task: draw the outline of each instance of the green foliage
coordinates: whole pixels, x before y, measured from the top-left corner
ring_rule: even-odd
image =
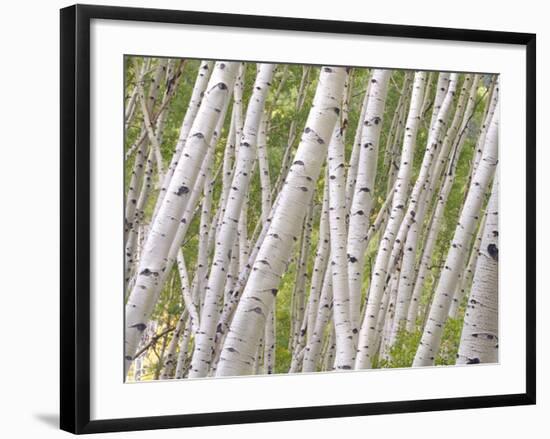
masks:
[[[454,365],[456,362],[457,353],[463,324],[463,318],[455,319],[449,318],[444,327],[441,346],[435,361],[435,365]]]
[[[283,157],[289,143],[289,131],[292,123],[296,123],[296,135],[290,144],[291,158],[297,146],[311,107],[319,73],[319,67],[311,66],[307,75],[305,102],[301,110],[296,110],[296,100],[305,69],[299,65],[278,66],[265,107],[270,111],[267,151],[271,184],[275,184],[279,175],[283,170]],[[477,132],[482,120],[486,99],[481,86],[479,97],[482,101],[477,107],[471,124],[474,128],[465,133],[466,141],[457,164],[455,181],[449,197],[443,222],[432,257],[432,266],[424,285],[420,308],[426,310],[436,286],[440,268],[446,256],[456,225],[468,186]],[[185,60],[178,86],[169,107],[161,139],[161,149],[164,169],[168,166],[174,150],[199,66],[200,60]],[[387,195],[391,163],[385,162],[386,147],[393,116],[396,110],[407,72],[398,70],[392,73],[383,121],[371,222],[375,218]],[[276,301],[276,373],[287,373],[293,355],[289,350],[292,293],[296,276],[296,260],[291,260],[281,282]],[[346,157],[350,158],[364,96],[368,88],[370,69],[353,68],[345,139]],[[182,311],[181,287],[177,269],[173,268],[151,318],[159,323],[159,332],[176,320]],[[420,319],[413,333],[399,331],[395,345],[390,348],[388,360],[382,359],[374,363],[378,367],[410,367],[420,339],[422,323]],[[454,364],[462,325],[463,306],[457,320],[449,320],[445,326],[441,350],[435,364]],[[258,230],[261,211],[261,196],[259,172],[256,166],[251,182],[247,205],[249,239],[254,238],[253,233]],[[198,246],[199,215],[194,215],[182,247],[190,278],[194,277]],[[322,170],[313,202],[315,215],[307,264],[308,274],[312,271],[319,234],[319,214],[321,207],[325,174]],[[213,206],[217,206],[221,193],[220,169],[229,129],[230,117],[226,118],[216,146],[213,174],[219,177],[214,181]],[[427,111],[419,129],[413,163],[412,182],[418,175],[427,141],[431,112]],[[126,57],[124,61],[126,77],[125,96],[129,97],[133,89],[144,58]],[[371,240],[366,253],[363,299],[368,291],[372,265],[378,249],[380,235]],[[141,111],[137,107],[134,122],[125,131],[124,154],[130,149],[141,133]],[[247,63],[243,101],[244,113],[251,94],[256,71],[255,63]],[[158,194],[159,184],[155,173],[155,184],[145,209],[145,222],[150,220]],[[128,189],[135,158],[135,151],[125,162],[125,189]],[[144,80],[146,94],[159,59],[151,59],[151,67]],[[154,374],[158,360],[152,355],[147,374]],[[433,100],[437,78],[434,73],[428,98]],[[311,285],[308,277],[305,290],[306,300]],[[423,229],[428,225],[431,211],[428,211]],[[396,139],[397,150],[401,149],[402,139]],[[301,243],[296,243],[295,258]],[[162,84],[159,96],[165,91]],[[231,114],[231,104],[226,113]],[[158,111],[158,103],[152,112]],[[421,257],[421,248],[416,256]]]
[[[414,332],[410,333],[403,329],[401,329],[397,335],[395,344],[390,348],[389,355],[389,359],[377,359],[377,367],[384,368],[400,368],[411,367],[417,349],[422,335],[421,330],[415,330]]]

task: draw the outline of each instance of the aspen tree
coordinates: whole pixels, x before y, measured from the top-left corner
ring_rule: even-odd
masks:
[[[346,73],[344,68],[322,67],[315,97],[303,134],[287,178],[281,190],[280,201],[276,207],[265,237],[259,250],[254,266],[244,290],[222,350],[216,376],[242,375],[252,371],[258,339],[264,333],[258,329],[265,327],[265,320],[273,305],[273,300],[278,290],[280,279],[305,215],[305,211],[311,200],[314,188],[327,152],[328,143],[340,112]],[[291,204],[294,209],[283,209]]]
[[[219,232],[216,240],[212,266],[205,291],[204,306],[201,313],[201,323],[199,331],[196,335],[196,345],[189,374],[190,378],[203,377],[207,374],[211,364],[216,326],[219,316],[219,302],[225,284],[228,262],[231,258],[231,250],[237,234],[237,229],[241,213],[246,211],[242,208],[250,180],[250,176],[256,159],[256,148],[260,125],[265,103],[271,82],[275,65],[271,64],[260,64],[258,73],[246,115],[231,187],[226,204]]]
[[[498,113],[495,112],[487,134],[483,151],[478,167],[472,180],[456,230],[439,279],[420,344],[416,353],[413,367],[433,365],[440,345],[444,325],[446,321],[449,309],[458,280],[459,272],[464,263],[466,248],[470,243],[474,233],[475,226],[487,187],[494,174],[497,163],[498,141]]]
[[[432,174],[421,203],[417,205],[415,220],[408,231],[404,247],[400,275],[399,288],[395,312],[395,318],[389,343],[393,344],[398,332],[406,321],[407,316],[415,281],[416,257],[421,230],[424,223],[424,219],[432,199],[432,195],[440,176],[442,169],[448,160],[449,154],[456,139],[464,116],[466,101],[469,105],[473,101],[470,91],[473,84],[477,90],[477,81],[472,84],[472,75],[466,75],[462,85],[452,122],[446,132],[436,160]],[[470,110],[473,111],[473,105]]]
[[[140,334],[144,331],[156,301],[154,290],[157,286],[158,279],[166,268],[164,262],[188,201],[190,193],[214,130],[228,96],[228,90],[232,87],[237,67],[235,63],[218,62],[215,67],[200,108],[191,129],[182,154],[182,159],[178,162],[163,202],[152,225],[143,250],[143,255],[139,265],[136,282],[126,304],[125,353],[126,371],[132,361]]]
[[[213,63],[212,61],[202,61],[199,67],[197,75],[188,106],[181,126],[178,140],[168,168],[163,180],[158,198],[156,204],[155,211],[155,215],[165,196],[168,186],[181,155],[183,149],[188,135],[198,111],[211,74]]]
[[[357,333],[359,325],[359,316],[361,289],[364,268],[365,238],[369,225],[369,219],[373,204],[374,185],[378,155],[378,147],[384,112],[385,104],[388,88],[388,82],[391,74],[390,70],[377,70],[373,71],[370,81],[368,101],[364,119],[362,123],[361,144],[357,174],[349,221],[349,231],[347,243],[348,270],[350,305],[352,314],[351,319],[351,330]]]
[[[374,349],[374,334],[378,309],[386,280],[386,268],[393,244],[404,214],[404,210],[407,203],[414,151],[421,114],[422,103],[426,78],[426,72],[416,72],[413,85],[411,102],[408,114],[403,142],[403,151],[401,155],[401,161],[395,185],[395,189],[392,199],[392,208],[387,225],[380,243],[379,249],[376,256],[363,323],[359,334],[358,351],[355,367],[359,369],[364,368],[370,368]]]
[[[497,171],[487,209],[486,223],[483,232],[473,279],[472,291],[468,303],[458,353],[457,364],[493,363],[498,361],[498,251],[499,247],[498,208],[498,192],[499,184]]]
[[[345,152],[344,145],[341,135],[341,127],[337,123],[328,150],[329,222],[329,231],[331,252],[329,265],[332,274],[333,292],[333,311],[336,340],[336,369],[352,369],[355,348],[353,343],[354,339],[353,306],[350,299],[350,291],[348,281],[348,268],[346,247],[347,237],[345,192]],[[358,300],[356,306],[360,306]]]

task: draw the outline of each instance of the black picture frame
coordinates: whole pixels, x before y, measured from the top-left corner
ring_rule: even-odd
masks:
[[[60,428],[76,434],[276,421],[459,409],[536,404],[536,314],[536,182],[536,34],[351,22],[167,10],[83,5],[74,5],[61,10],[60,28],[61,142],[60,160],[61,174],[61,243],[61,305],[61,345]],[[120,419],[90,420],[90,151],[90,23],[92,19],[121,20],[315,32],[471,42],[500,43],[526,46],[526,104],[527,186],[526,202],[526,279],[526,393],[503,395],[292,408],[215,413],[188,414]]]

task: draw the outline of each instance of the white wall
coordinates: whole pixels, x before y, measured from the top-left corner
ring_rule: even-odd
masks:
[[[65,433],[57,431],[58,389],[58,212],[59,208],[58,181],[58,9],[71,3],[57,0],[46,2],[28,1],[4,2],[1,15],[0,121],[0,174],[2,194],[0,253],[0,298],[1,310],[0,401],[2,405],[0,429],[5,437],[59,437]],[[538,159],[538,224],[538,258],[539,372],[547,365],[549,324],[541,320],[547,303],[542,292],[548,288],[541,276],[550,261],[543,250],[550,247],[549,234],[543,224],[549,213],[544,203],[550,184],[550,174],[544,173],[549,154],[541,148],[545,141],[543,121],[549,119],[548,107],[543,108],[542,102],[550,98],[548,85],[542,80],[549,75],[547,57],[550,39],[549,16],[542,1],[527,0],[520,2],[465,0],[458,2],[394,0],[380,2],[376,1],[340,0],[336,2],[281,0],[269,3],[251,0],[127,1],[102,0],[100,4],[151,7],[378,22],[532,32],[538,33]],[[447,438],[481,437],[490,434],[494,437],[541,437],[549,422],[542,416],[550,411],[549,384],[543,373],[538,373],[539,404],[535,407],[506,408],[309,421],[135,433],[126,435],[136,437],[176,437],[213,438],[223,432],[227,437],[262,438],[297,437],[301,433],[316,437],[336,437],[348,432],[370,437]]]

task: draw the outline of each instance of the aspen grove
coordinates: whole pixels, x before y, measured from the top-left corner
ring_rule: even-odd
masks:
[[[351,67],[297,65],[127,56],[125,60],[125,138],[124,275],[125,321],[124,344],[125,373],[128,381],[142,381],[261,374],[294,373],[498,362],[498,190],[499,81],[497,75]]]

